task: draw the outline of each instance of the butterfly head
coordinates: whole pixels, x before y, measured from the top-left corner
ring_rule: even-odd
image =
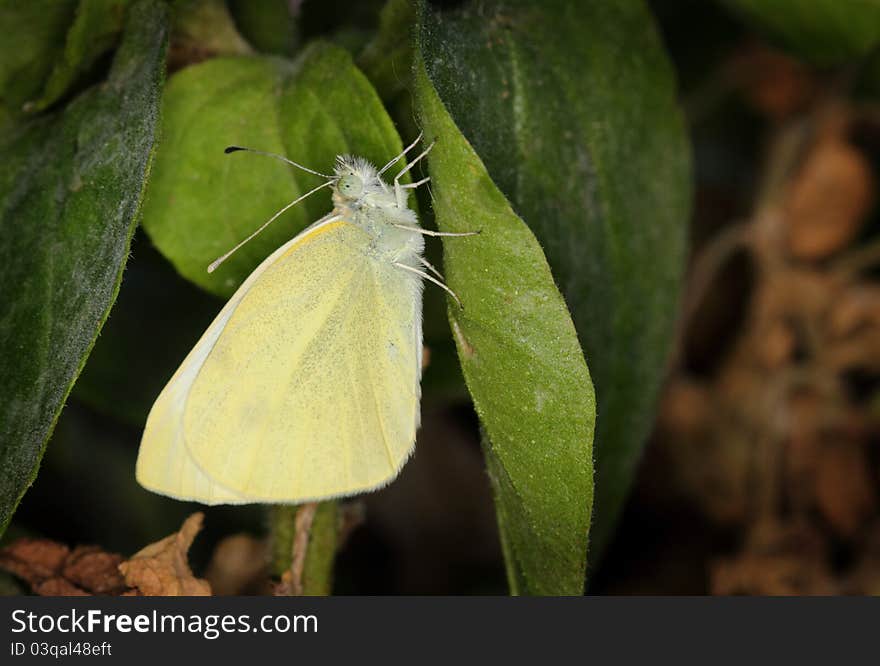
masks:
[[[339,203],[356,206],[371,200],[378,194],[388,192],[387,188],[381,180],[374,166],[362,158],[349,156],[338,156],[335,170],[336,181],[333,187],[335,200]]]
[[[351,173],[340,177],[336,185],[337,190],[344,199],[355,200],[362,196],[364,188],[363,179],[356,174]]]

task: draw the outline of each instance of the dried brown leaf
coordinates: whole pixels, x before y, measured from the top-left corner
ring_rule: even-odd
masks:
[[[46,539],[21,538],[17,540],[4,549],[0,550],[0,568],[5,570],[22,579],[33,586],[58,574],[70,552],[68,546]]]
[[[144,548],[127,561],[119,564],[119,569],[128,585],[135,588],[142,596],[211,596],[210,584],[205,580],[195,578],[188,564],[187,555],[194,538],[201,529],[204,516],[201,512],[190,515],[183,524],[180,531]]]
[[[65,579],[60,577],[54,577],[33,585],[32,589],[35,594],[42,596],[89,596],[89,593]]]
[[[820,564],[791,553],[775,554],[754,554],[748,553],[738,558],[718,561],[711,567],[711,592],[717,595],[769,595],[778,596],[801,595],[827,595],[835,592],[830,573]]]
[[[832,574],[827,565],[827,556],[822,535],[808,526],[785,524],[769,521],[756,525],[742,553],[735,557],[716,561],[710,569],[710,585],[713,594],[728,595],[733,594],[768,595],[826,595],[835,593],[836,589]]]
[[[66,545],[46,539],[20,539],[0,552],[0,567],[22,579],[29,584],[35,594],[47,596],[62,596],[95,594],[118,595],[128,590],[124,580],[116,567],[123,559],[120,555],[107,552],[96,546],[78,546],[72,552]]]
[[[790,362],[794,355],[797,344],[797,339],[791,325],[781,318],[768,323],[764,328],[760,347],[756,350],[763,366],[770,370],[778,369]]]
[[[857,284],[843,291],[835,303],[829,315],[827,324],[828,332],[832,337],[841,338],[852,334],[863,327],[869,326],[880,328],[880,286],[864,284]]]
[[[665,429],[677,434],[703,434],[712,414],[712,395],[709,387],[700,382],[684,378],[678,378],[668,384],[661,399],[659,414],[659,425]]]
[[[124,592],[127,588],[125,581],[118,568],[123,559],[121,555],[114,553],[109,553],[96,546],[77,546],[66,560],[62,569],[63,578],[81,588],[96,594],[116,595]]]
[[[816,260],[825,258],[849,245],[861,228],[874,201],[874,183],[870,165],[863,154],[842,140],[833,138],[821,141],[808,156],[797,178],[792,185],[786,207],[785,215],[788,231],[788,247],[793,256],[801,259]]]

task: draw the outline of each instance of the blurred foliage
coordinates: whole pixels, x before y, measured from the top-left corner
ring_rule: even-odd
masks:
[[[863,56],[880,44],[880,3],[875,0],[761,0],[723,0],[733,9],[800,55],[820,65],[832,65]]]
[[[411,76],[413,44],[409,34],[413,29],[415,18],[415,10],[412,0],[389,0],[382,9],[380,16],[380,25],[372,40],[367,43],[358,56],[357,63],[363,69],[386,103],[391,102],[410,89],[409,82]]]
[[[169,70],[175,70],[211,57],[222,56],[249,55],[255,51],[238,31],[236,25],[224,0],[177,0],[173,6],[171,50],[169,57]]]
[[[297,22],[290,10],[289,0],[230,0],[228,3],[229,9],[241,34],[259,51],[279,55],[293,55],[299,43],[299,32]]]

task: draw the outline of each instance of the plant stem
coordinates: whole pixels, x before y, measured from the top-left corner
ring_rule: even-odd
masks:
[[[294,505],[268,505],[271,563],[271,572],[273,576],[280,577],[291,567],[292,548],[295,532],[295,519],[298,507]]]
[[[271,548],[271,568],[273,575],[281,577],[283,583],[279,587],[279,594],[315,596],[329,595],[332,590],[332,575],[338,536],[337,502],[330,501],[317,504],[306,504],[297,506],[283,505],[274,505],[269,508]]]

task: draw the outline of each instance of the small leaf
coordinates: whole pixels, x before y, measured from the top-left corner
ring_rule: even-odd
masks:
[[[195,538],[202,528],[204,513],[194,513],[186,519],[178,532],[145,547],[126,561],[119,564],[118,568],[124,577],[126,585],[136,589],[141,596],[211,596],[211,588],[206,580],[195,578],[188,564],[188,552]]]
[[[538,4],[521,0],[477,0],[447,11],[426,6],[417,32],[428,75],[456,125],[480,157],[493,180],[540,241],[573,318],[595,382],[599,410],[596,428],[596,507],[591,537],[593,552],[600,553],[612,531],[653,418],[653,412],[671,340],[684,259],[690,196],[689,146],[675,95],[673,73],[642,0],[570,3],[566,0],[549,0]]]
[[[728,6],[802,56],[821,65],[831,65],[862,57],[880,45],[880,3],[875,0],[760,0],[722,0]]]
[[[4,391],[0,414],[0,528],[5,528],[24,492],[34,478],[47,441],[64,402],[115,299],[118,290],[153,147],[166,42],[166,15],[164,3],[146,0],[130,8],[125,35],[106,84],[82,94],[60,115],[37,119],[5,139],[0,149],[0,237],[0,282],[7,291],[0,300],[0,345],[5,350],[0,368],[0,384]]]
[[[518,594],[581,594],[583,590],[592,495],[592,436],[596,408],[591,382],[573,325],[538,242],[489,177],[482,162],[455,125],[427,77],[421,60],[417,60],[414,84],[418,114],[429,140],[437,140],[428,164],[434,191],[434,209],[439,228],[446,232],[480,231],[480,236],[449,239],[443,246],[448,285],[457,292],[465,308],[451,304],[449,315],[467,385],[487,435],[483,446],[493,485],[511,592]]]
[[[99,57],[111,49],[116,43],[123,24],[125,10],[129,0],[80,0],[74,20],[68,32],[63,50],[54,66],[40,98],[34,105],[35,110],[43,110],[63,96],[73,84],[95,64]]]
[[[22,111],[22,106],[40,93],[64,44],[64,36],[73,18],[77,5],[77,0],[0,0],[0,23],[3,27],[3,38],[0,42],[0,102],[11,114],[16,115]]]
[[[158,150],[144,209],[144,226],[156,245],[184,277],[217,295],[229,297],[261,260],[299,231],[332,210],[329,191],[321,191],[296,205],[209,275],[206,266],[250,234],[284,205],[323,182],[321,178],[259,155],[245,153],[223,154],[225,146],[239,145],[282,154],[316,171],[332,172],[336,155],[350,152],[381,164],[401,152],[402,144],[374,89],[342,49],[326,44],[314,44],[294,62],[269,57],[219,58],[180,71],[167,84],[163,108],[163,140]]]

